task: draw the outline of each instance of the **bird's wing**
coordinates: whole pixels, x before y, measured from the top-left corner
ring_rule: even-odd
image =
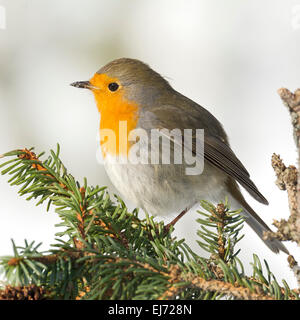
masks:
[[[255,185],[250,178],[250,175],[231,149],[231,148],[219,139],[215,137],[211,136],[205,136],[204,141],[204,158],[212,164],[220,169],[236,180],[238,182],[258,201],[264,204],[268,204],[267,200],[259,191]]]
[[[238,182],[258,201],[264,204],[268,204],[267,200],[259,191],[252,181],[248,172],[241,162],[236,156],[230,147],[227,143],[227,139],[211,134],[212,130],[208,127],[204,127],[205,122],[197,121],[197,119],[194,115],[190,116],[188,112],[183,113],[182,110],[176,107],[167,105],[158,108],[154,108],[150,111],[148,110],[141,119],[141,126],[146,129],[151,129],[156,128],[160,129],[165,128],[171,130],[176,128],[181,129],[183,134],[183,129],[204,129],[204,159],[233,178]],[[191,151],[199,157],[203,157],[203,151],[197,152],[196,144],[197,145],[196,135],[193,135],[192,150]],[[174,139],[174,134],[166,136],[175,143],[180,143],[178,139]],[[182,145],[186,148],[184,145],[184,140],[182,140]],[[219,130],[222,132],[223,128]],[[216,124],[219,125],[218,121]]]

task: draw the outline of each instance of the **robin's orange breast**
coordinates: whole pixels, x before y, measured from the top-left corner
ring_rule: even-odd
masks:
[[[93,91],[98,109],[101,115],[100,126],[100,137],[101,139],[100,144],[104,158],[108,153],[112,156],[127,156],[129,151],[130,145],[128,138],[130,131],[136,128],[138,120],[138,104],[131,101],[127,101],[124,96],[124,91],[121,85],[117,92],[112,92],[108,89],[108,85],[113,82],[118,82],[118,79],[111,78],[104,74],[96,74],[90,79],[90,83],[98,89],[93,89]]]

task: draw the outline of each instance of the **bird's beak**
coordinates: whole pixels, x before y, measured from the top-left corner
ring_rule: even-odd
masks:
[[[94,89],[96,88],[88,81],[76,81],[78,82],[74,82],[69,85],[79,88]]]

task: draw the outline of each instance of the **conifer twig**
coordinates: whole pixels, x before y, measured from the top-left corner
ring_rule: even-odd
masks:
[[[226,295],[232,296],[236,299],[245,300],[275,300],[274,298],[268,295],[260,293],[252,292],[247,288],[219,280],[211,279],[213,280],[206,280],[199,277],[194,277],[192,281],[191,280],[191,285],[202,290],[206,291],[217,292]]]
[[[11,174],[10,184],[22,186],[18,193],[30,195],[27,199],[39,198],[38,204],[49,199],[47,209],[51,203],[62,220],[59,226],[66,229],[62,232],[57,233],[56,237],[65,236],[67,240],[56,238],[59,242],[53,245],[59,249],[49,250],[46,254],[38,251],[39,244],[25,242],[25,247],[18,247],[13,243],[14,256],[2,257],[0,263],[11,286],[4,288],[5,293],[2,297],[21,298],[18,287],[26,288],[33,284],[38,288],[31,292],[39,292],[40,288],[45,288],[49,293],[48,297],[59,299],[215,299],[230,297],[237,299],[298,299],[299,295],[295,290],[291,290],[285,282],[284,288],[280,287],[267,265],[267,276],[263,271],[258,257],[254,255],[253,276],[249,277],[244,274],[244,268],[237,256],[239,252],[235,247],[242,237],[239,233],[243,226],[244,219],[240,216],[240,210],[231,211],[227,201],[216,206],[206,201],[200,201],[205,212],[200,212],[198,236],[202,239],[198,244],[211,254],[209,259],[200,257],[187,246],[183,239],[172,238],[171,232],[165,233],[164,223],[156,223],[152,217],[146,216],[145,220],[140,220],[137,215],[138,210],[129,213],[124,203],[119,197],[114,203],[103,188],[87,186],[86,178],[82,187],[67,171],[58,156],[59,146],[56,153],[50,150],[51,156],[44,162],[30,149],[15,150],[3,156],[17,156],[0,166],[9,166],[1,174]]]
[[[188,288],[196,288],[201,290],[210,292],[233,297],[236,299],[245,300],[277,300],[268,294],[263,292],[261,284],[257,279],[251,279],[256,285],[252,286],[252,290],[244,286],[240,285],[236,282],[232,283],[225,281],[223,276],[218,279],[206,279],[197,275],[190,273],[186,273],[182,272],[178,266],[171,266],[169,274],[169,280],[170,285],[168,289],[159,299],[162,300],[172,300],[179,296],[180,292],[185,290]],[[280,290],[284,293],[286,289],[280,288]],[[179,283],[184,283],[181,286],[175,285]],[[290,296],[291,300],[295,297]]]
[[[10,285],[5,286],[4,290],[0,290],[0,300],[42,300],[46,299],[47,295],[47,292],[44,287],[31,284],[32,285],[24,286],[20,286],[14,287]]]

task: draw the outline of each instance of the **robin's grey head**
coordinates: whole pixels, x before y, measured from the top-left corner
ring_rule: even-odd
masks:
[[[97,71],[97,74],[105,74],[112,78],[118,78],[122,86],[128,86],[134,84],[138,84],[146,86],[158,86],[160,87],[169,85],[167,81],[159,74],[153,70],[146,64],[140,60],[127,58],[120,58],[113,61],[107,64]]]
[[[116,96],[120,92],[128,100],[133,101],[143,106],[150,106],[155,104],[161,96],[165,96],[164,93],[170,91],[171,87],[167,81],[159,74],[153,70],[146,64],[136,59],[120,58],[107,64],[97,71],[91,79],[87,81],[81,81],[70,84],[75,87],[91,89],[95,95],[108,98],[112,95]]]

